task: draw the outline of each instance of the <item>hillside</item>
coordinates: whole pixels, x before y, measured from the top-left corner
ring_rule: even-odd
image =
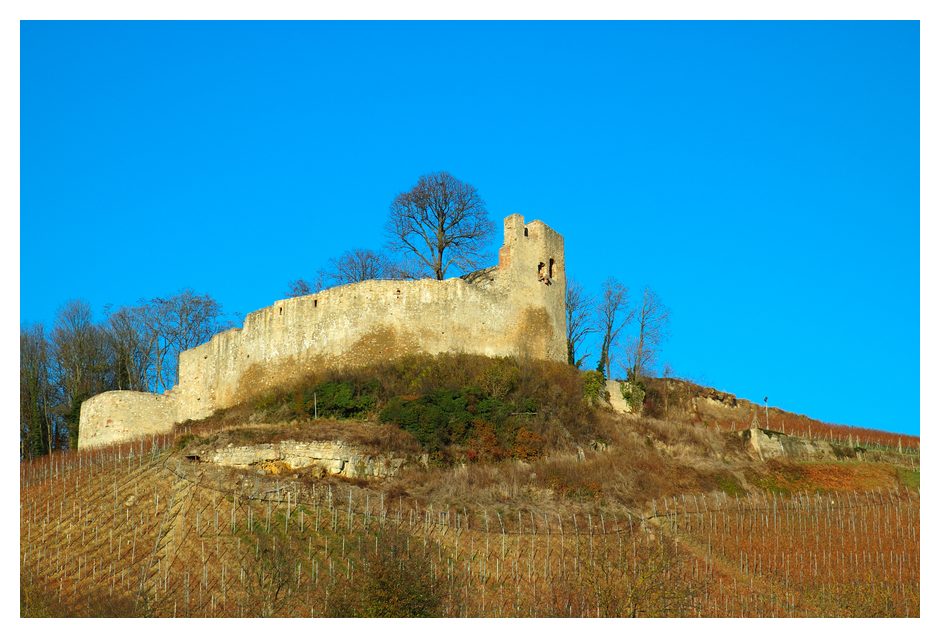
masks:
[[[918,448],[920,438],[882,431],[823,422],[808,416],[796,414],[772,407],[765,413],[764,406],[758,405],[727,392],[723,392],[680,379],[647,379],[645,414],[661,418],[699,425],[713,426],[723,430],[736,430],[750,427],[755,423],[773,430],[805,437],[862,444],[868,447],[893,447]]]
[[[691,396],[682,410],[677,383],[665,381],[671,406],[654,418],[615,414],[602,399],[603,385],[568,366],[466,356],[423,356],[310,379],[161,435],[122,445],[48,457],[21,464],[22,615],[283,616],[812,616],[919,616],[919,442],[851,432],[844,440],[812,422],[814,442],[796,445],[800,416],[770,413],[771,430],[732,431],[698,398],[708,390],[684,386]],[[775,440],[786,453],[766,459],[748,437]],[[787,440],[774,429],[775,418],[788,428]]]

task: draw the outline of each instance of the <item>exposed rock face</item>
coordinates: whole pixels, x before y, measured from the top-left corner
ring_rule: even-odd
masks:
[[[620,384],[621,382],[614,380],[606,380],[606,389],[609,394],[609,401],[612,408],[619,413],[632,414],[632,408],[624,399]]]
[[[817,441],[788,435],[758,428],[751,428],[740,433],[748,446],[753,451],[763,460],[778,458],[798,459],[803,458],[836,458],[832,445],[825,441]]]
[[[309,468],[320,469],[323,473],[351,478],[379,478],[396,475],[406,463],[408,459],[386,455],[368,455],[354,447],[337,441],[324,441],[304,442],[288,440],[282,442],[229,447],[213,450],[200,454],[200,460],[218,465],[246,469],[254,467],[268,471],[276,471],[280,468],[291,470]]]

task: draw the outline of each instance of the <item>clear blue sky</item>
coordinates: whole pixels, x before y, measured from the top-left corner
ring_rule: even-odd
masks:
[[[496,221],[512,211],[543,220],[565,235],[569,275],[596,291],[608,275],[623,279],[635,297],[648,284],[672,310],[671,336],[661,357],[681,376],[831,422],[919,434],[919,28],[917,23],[160,23],[26,22],[21,30],[21,323],[52,322],[57,308],[69,298],[85,298],[102,316],[105,304],[122,305],[189,287],[215,296],[236,319],[283,296],[291,279],[311,276],[331,257],[350,247],[382,247],[382,225],[392,198],[429,171],[446,170],[478,187]]]

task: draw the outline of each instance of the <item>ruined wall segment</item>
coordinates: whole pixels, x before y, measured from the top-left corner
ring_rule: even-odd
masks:
[[[527,223],[518,213],[504,219],[504,243],[499,254],[499,265],[461,277],[444,280],[372,280],[333,288],[311,295],[281,300],[246,317],[243,327],[220,333],[205,344],[179,354],[179,383],[167,397],[176,406],[175,420],[163,422],[162,431],[168,431],[176,421],[201,418],[324,369],[353,367],[415,353],[461,352],[491,356],[517,356],[566,362],[564,245],[561,236],[539,220]],[[79,432],[104,428],[105,410],[96,408],[85,421],[84,408]],[[88,441],[100,441],[90,433]]]
[[[172,394],[158,394],[130,391],[111,391],[96,395],[82,403],[80,411],[80,424],[78,445],[80,449],[117,443],[147,435],[167,432],[179,419],[178,412],[178,403]]]

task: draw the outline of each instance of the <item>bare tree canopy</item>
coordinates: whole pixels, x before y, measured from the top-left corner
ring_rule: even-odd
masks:
[[[637,332],[636,336],[632,337],[627,347],[626,358],[627,368],[632,380],[638,380],[642,374],[646,374],[654,364],[658,349],[666,335],[669,318],[669,312],[656,293],[647,287],[644,291],[642,301],[636,312]]]
[[[108,390],[127,390],[160,392],[170,388],[178,381],[178,354],[204,342],[224,327],[220,305],[208,295],[202,295],[186,290],[171,297],[154,299],[132,307],[123,307],[113,311],[106,307],[106,320],[95,324],[89,303],[79,300],[69,301],[58,311],[52,333],[47,337],[41,325],[21,330],[20,353],[20,428],[21,454],[25,459],[67,446],[77,445],[81,403],[91,397]]]
[[[396,277],[397,270],[392,262],[387,256],[370,249],[359,248],[347,251],[338,257],[330,260],[328,268],[321,273],[324,279],[332,285],[341,285],[376,279],[387,279]]]
[[[291,281],[288,286],[288,290],[286,294],[287,297],[296,297],[309,295],[315,292],[310,283],[304,279],[296,279],[298,280]]]
[[[594,310],[594,299],[586,294],[582,286],[569,278],[567,284],[565,302],[567,331],[566,329],[568,364],[580,367],[588,355],[584,354],[578,357],[577,350],[587,335],[595,332],[596,328],[592,322]]]
[[[52,334],[53,376],[61,394],[56,409],[63,418],[73,446],[77,444],[79,413],[81,403],[95,394],[112,389],[110,381],[110,364],[104,330],[93,323],[90,306],[84,301],[75,300],[67,303],[58,313]]]
[[[597,370],[605,374],[605,378],[610,378],[611,370],[610,352],[617,342],[619,335],[623,328],[633,318],[633,311],[628,308],[628,289],[614,278],[609,278],[604,282],[601,300],[597,307],[597,318],[596,322],[597,330],[602,334],[601,349]]]
[[[178,382],[178,354],[208,341],[214,334],[225,328],[221,321],[222,314],[220,305],[209,294],[199,295],[188,289],[172,297],[152,299],[147,306],[146,326],[157,336],[154,352],[155,379],[154,390],[158,392],[172,388]]]
[[[463,182],[446,172],[438,172],[421,177],[412,189],[397,196],[392,203],[386,230],[390,238],[389,245],[393,251],[416,256],[423,272],[441,281],[452,267],[465,273],[480,267],[484,251],[494,229],[484,202],[472,185]]]
[[[31,458],[44,454],[54,449],[57,436],[52,410],[55,402],[54,387],[49,377],[50,364],[48,346],[42,325],[37,325],[25,330],[21,330],[20,351],[20,459]]]
[[[105,325],[106,337],[110,352],[114,387],[121,390],[145,391],[149,389],[149,380],[153,365],[153,356],[156,345],[156,334],[148,327],[146,307],[123,307],[109,314]]]

